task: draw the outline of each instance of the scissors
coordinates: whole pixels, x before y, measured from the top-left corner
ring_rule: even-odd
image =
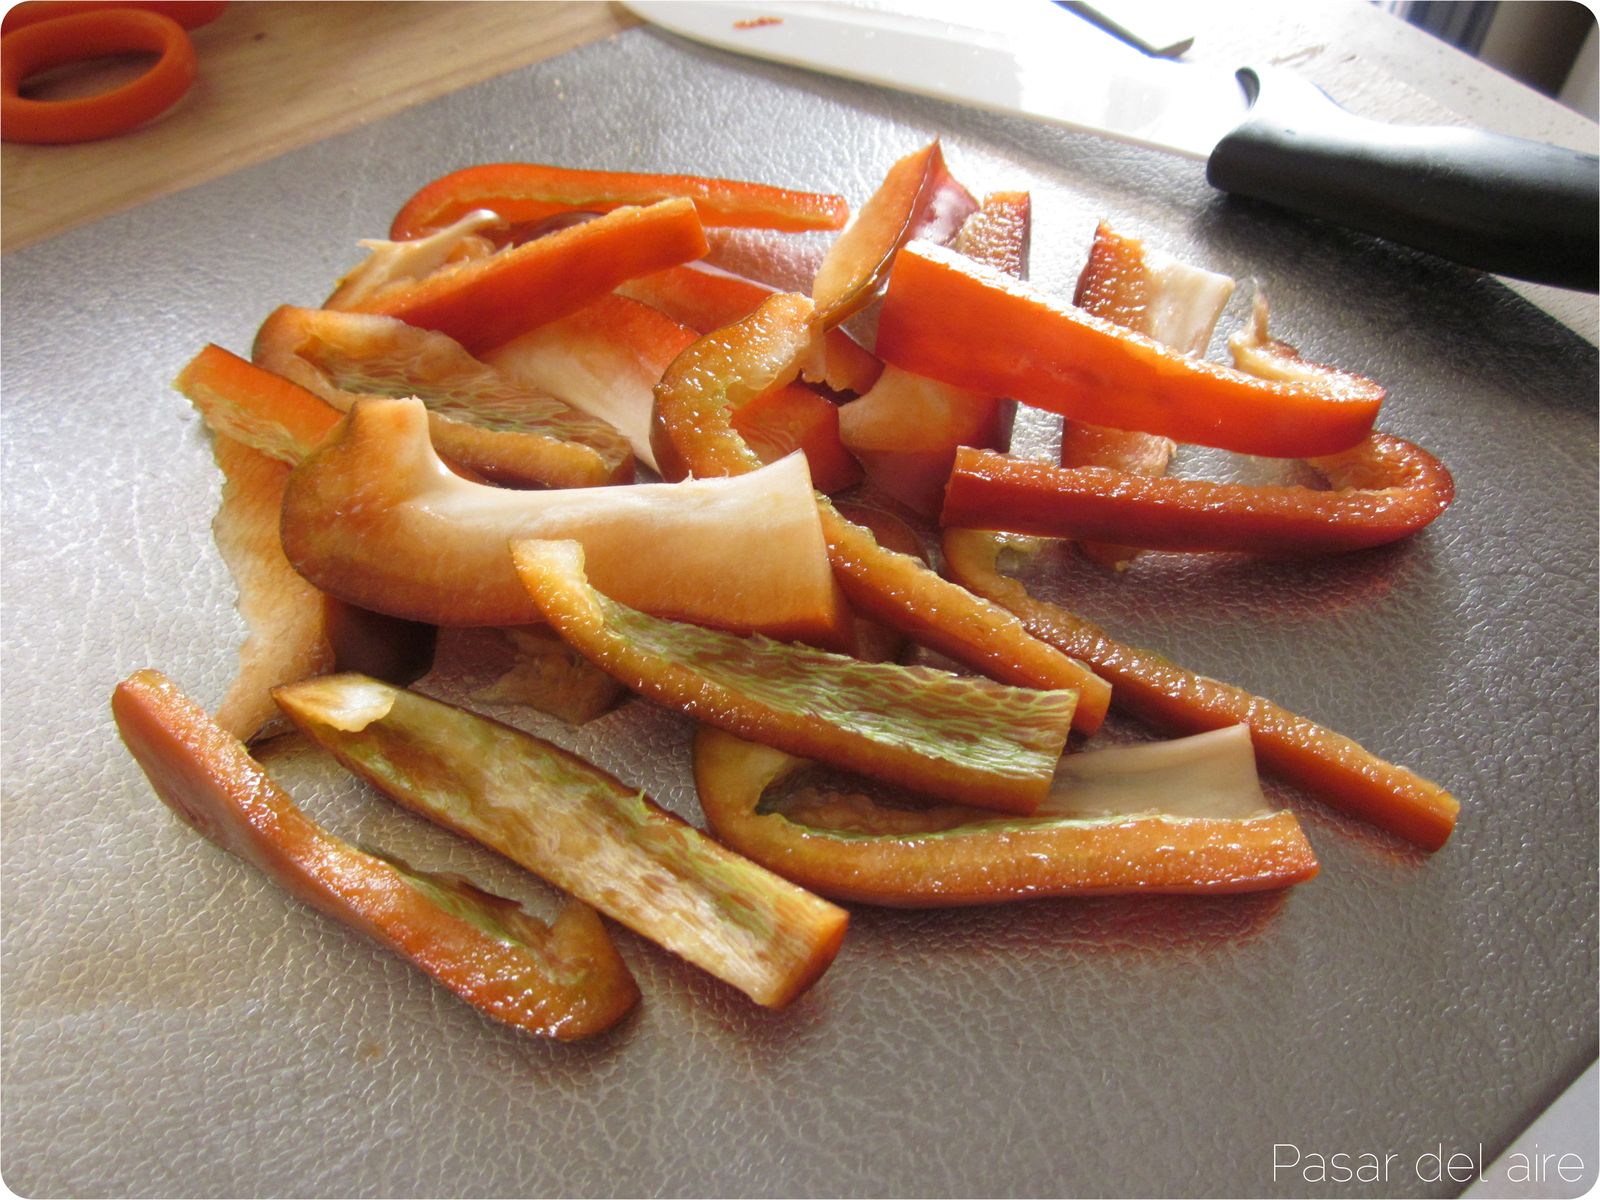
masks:
[[[135,3],[130,0],[33,0],[8,10],[0,27],[0,139],[13,142],[60,144],[97,140],[124,132],[164,112],[184,95],[197,75],[197,55],[186,31],[213,21],[226,6],[225,0],[173,0]],[[50,68],[94,58],[135,52],[154,52],[160,57],[150,69],[122,86],[90,96],[48,101],[23,98],[19,89],[31,77]]]

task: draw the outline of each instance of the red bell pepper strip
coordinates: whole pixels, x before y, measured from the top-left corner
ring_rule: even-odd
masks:
[[[355,675],[340,675],[281,689],[274,695],[299,728],[353,771],[409,809],[495,850],[630,928],[739,989],[764,1006],[783,1007],[805,991],[830,966],[847,928],[849,914],[725,848],[621,781],[551,743],[459,708]]]
[[[828,251],[815,276],[812,295],[816,306],[815,323],[822,329],[836,326],[874,300],[899,251],[913,237],[942,242],[952,237],[977,207],[976,199],[948,172],[938,140],[896,162],[851,224]]]
[[[1010,396],[1068,417],[1256,455],[1302,457],[1335,453],[1359,443],[1368,433],[1385,395],[1382,388],[1363,377],[1332,371],[1290,381],[1266,380],[1204,360],[1187,358],[1147,337],[1059,302],[937,246],[917,242],[900,251],[880,315],[877,352],[888,363],[964,387]]]
[[[762,805],[767,788],[806,763],[771,747],[742,741],[717,729],[701,727],[694,741],[694,767],[697,791],[710,828],[723,843],[812,890],[845,901],[916,908],[987,904],[1048,896],[1132,893],[1233,893],[1285,887],[1315,876],[1318,863],[1293,813],[1282,811],[1250,817],[1171,817],[1153,814],[1109,819],[1048,815],[1006,819],[968,809],[884,808],[866,799],[843,812],[840,826],[820,825]],[[821,803],[846,799],[825,792]]]
[[[240,650],[237,672],[215,714],[218,726],[247,742],[280,716],[269,695],[272,687],[334,669],[335,654],[327,624],[327,607],[323,595],[297,573],[284,556],[278,534],[279,516],[290,467],[224,435],[218,435],[212,443],[216,462],[223,475],[222,494],[212,533],[238,591],[238,611],[249,632]]]
[[[334,669],[357,669],[399,682],[423,675],[432,659],[436,631],[431,626],[380,615],[325,595],[301,577],[285,558],[280,535],[281,512],[290,471],[335,428],[342,415],[311,393],[212,344],[186,366],[174,385],[191,399],[214,435],[213,451],[223,477],[221,501],[213,526],[214,539],[238,590],[237,608],[248,629],[236,674],[215,715],[219,725],[246,742],[281,722],[269,694],[271,687]]]
[[[946,568],[961,584],[1016,613],[1032,634],[1087,662],[1111,683],[1117,708],[1172,733],[1194,733],[1240,723],[1249,725],[1257,756],[1262,765],[1317,795],[1333,807],[1389,831],[1428,850],[1437,850],[1451,836],[1460,803],[1439,785],[1381,759],[1348,738],[1237,687],[1190,671],[1155,653],[1117,641],[1091,623],[1059,607],[1035,599],[1021,583],[1000,573],[996,562],[1000,544],[993,535],[980,531],[949,529],[943,539]]]
[[[588,583],[582,547],[574,541],[513,541],[512,556],[524,586],[546,621],[571,645],[635,691],[694,718],[776,747],[932,795],[1003,812],[1031,813],[1045,798],[1071,725],[1076,693],[1019,688],[930,668],[866,662],[812,647],[732,634],[650,616],[610,599]]]
[[[625,208],[487,257],[470,259],[415,281],[400,281],[363,300],[355,309],[399,318],[410,324],[447,334],[477,357],[534,328],[567,315],[604,296],[625,279],[702,257],[708,248],[702,225],[690,200],[667,200],[645,208]]]
[[[629,279],[617,288],[618,293],[648,304],[703,335],[741,320],[777,290],[769,285],[696,262]],[[882,364],[842,329],[832,328],[825,335],[825,363],[822,371],[810,381],[820,383],[837,393],[863,394],[874,385],[882,370]]]
[[[833,570],[856,613],[899,628],[914,640],[1001,681],[1027,687],[1078,690],[1074,727],[1085,734],[1099,727],[1109,702],[1109,688],[1085,667],[1027,634],[1012,615],[940,577],[917,558],[880,547],[870,531],[847,521],[825,500],[818,503]],[[652,443],[666,478],[739,474],[758,468],[760,460],[731,425],[731,412],[752,397],[793,378],[814,344],[813,305],[805,296],[782,294],[769,298],[747,319],[700,339],[675,360],[657,387]]]
[[[703,224],[709,227],[760,228],[784,232],[841,229],[848,218],[848,207],[841,196],[803,192],[755,183],[698,176],[597,171],[528,163],[501,163],[472,166],[441,177],[424,186],[404,204],[392,223],[390,238],[404,240],[426,235],[477,209],[492,210],[509,223],[538,222],[555,215],[572,212],[608,212],[623,206],[641,206],[679,197],[692,200]]]
[[[890,367],[867,394],[840,409],[841,436],[879,490],[928,519],[936,518],[959,445],[975,445],[1004,451],[1009,446],[1016,405],[1012,400],[959,388]],[[1026,276],[1031,219],[1031,199],[1027,192],[1008,192],[989,195],[958,231],[954,243],[957,251],[1020,279]]]
[[[1108,541],[1152,549],[1182,552],[1215,551],[1297,556],[1349,551],[1388,543],[1415,533],[1438,517],[1454,498],[1451,474],[1428,452],[1399,438],[1373,432],[1362,444],[1339,454],[1310,460],[1335,490],[1290,486],[1256,486],[1164,477],[1153,478],[1101,468],[1063,468],[1009,458],[990,451],[961,448],[947,491],[941,522],[947,526]]]
[[[306,817],[237,740],[220,729],[167,678],[145,670],[120,684],[111,704],[120,734],[161,799],[204,837],[261,870],[297,898],[392,949],[489,1016],[530,1033],[570,1040],[601,1034],[624,1016],[638,1000],[638,988],[593,909],[571,903],[548,928],[509,900],[490,895],[453,878],[428,875],[353,848]]]
[[[649,306],[621,295],[607,294],[568,315],[524,333],[485,355],[485,361],[519,383],[550,393],[616,428],[628,441],[636,457],[653,470],[659,470],[651,445],[651,416],[654,388],[671,362],[698,338],[694,330]]]
[[[763,393],[738,408],[731,416],[731,425],[764,463],[774,462],[797,449],[805,452],[815,489],[832,494],[861,482],[862,467],[845,447],[840,436],[840,408],[802,383],[790,383]]]

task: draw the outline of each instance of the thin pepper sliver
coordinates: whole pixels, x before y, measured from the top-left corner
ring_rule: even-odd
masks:
[[[919,908],[997,903],[1037,897],[1129,893],[1233,893],[1285,887],[1315,876],[1318,863],[1295,817],[1286,810],[1250,818],[1141,816],[1106,819],[1053,816],[982,820],[945,827],[876,832],[819,827],[761,807],[764,792],[784,775],[805,763],[769,746],[742,741],[720,730],[702,726],[695,736],[694,767],[697,791],[710,828],[727,845],[815,891],[846,901]]]
[[[309,819],[234,737],[219,728],[169,680],[155,671],[140,671],[118,686],[111,701],[119,732],[161,799],[208,840],[260,869],[297,898],[392,949],[489,1016],[530,1033],[567,1040],[593,1036],[615,1025],[636,1004],[639,990],[596,913],[586,906],[571,903],[548,928],[513,902],[485,893],[455,878],[427,874],[350,846]]]
[[[832,567],[852,606],[861,615],[898,628],[912,638],[1002,682],[1043,689],[1073,689],[1080,695],[1073,719],[1076,731],[1089,734],[1103,722],[1111,689],[1089,669],[1028,634],[1014,615],[939,576],[919,559],[881,547],[870,532],[844,518],[822,497],[819,506]],[[665,477],[741,474],[759,467],[760,461],[731,424],[731,412],[748,399],[792,377],[814,342],[813,303],[803,295],[781,294],[768,298],[749,318],[699,339],[675,360],[657,387],[651,442]]]
[[[937,246],[916,241],[899,251],[880,315],[876,351],[886,363],[961,386],[1008,396],[1077,420],[1165,435],[1179,441],[1264,456],[1305,457],[1337,453],[1358,443],[1368,434],[1384,399],[1384,389],[1365,377],[1325,369],[1314,377],[1269,380],[1173,351],[1152,339],[1085,312]]]
[[[1432,851],[1441,847],[1454,829],[1460,805],[1445,789],[1403,767],[1385,761],[1352,740],[1238,687],[1191,671],[1153,652],[1119,642],[1091,623],[1059,607],[1034,598],[1020,582],[1001,573],[997,563],[1001,543],[992,533],[950,528],[942,540],[947,571],[963,585],[1016,613],[1033,634],[1086,662],[1111,682],[1118,709],[1174,733],[1194,733],[1239,723],[1249,725],[1258,759],[1263,765],[1325,800],[1329,805]]]
[[[568,212],[607,212],[623,206],[645,205],[679,197],[691,200],[705,226],[767,229],[782,232],[840,229],[848,219],[848,207],[841,196],[792,190],[758,183],[699,176],[590,170],[531,163],[493,163],[467,167],[429,182],[403,205],[391,225],[390,238],[404,240],[426,235],[477,209],[490,209],[510,223],[536,222]]]

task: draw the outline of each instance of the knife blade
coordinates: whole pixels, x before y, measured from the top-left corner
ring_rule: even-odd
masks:
[[[1235,71],[1146,57],[1041,0],[994,0],[984,5],[923,2],[913,12],[879,3],[840,3],[833,0],[626,0],[626,8],[665,30],[721,49],[934,98],[1052,122],[1074,130],[1203,161],[1211,186],[1398,242],[1495,274],[1591,292],[1600,291],[1600,161],[1594,155],[1484,131],[1446,126],[1389,125],[1353,115],[1304,79],[1283,68],[1244,66]]]

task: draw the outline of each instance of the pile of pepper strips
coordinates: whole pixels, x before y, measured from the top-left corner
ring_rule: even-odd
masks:
[[[980,204],[949,173],[936,142],[898,162],[822,262],[809,299],[681,265],[706,253],[705,226],[839,230],[847,215],[842,199],[717,179],[599,173],[521,164],[468,168],[426,186],[399,211],[390,238],[329,302],[384,321],[377,340],[430,333],[455,365],[427,380],[395,366],[318,364],[297,382],[209,346],[178,380],[213,428],[227,484],[217,530],[253,631],[219,725],[163,677],[145,671],[122,684],[113,703],[124,737],[163,798],[202,832],[273,873],[297,894],[392,946],[493,1016],[553,1037],[589,1036],[622,1018],[638,992],[595,915],[577,903],[549,928],[508,902],[343,844],[305,818],[251,758],[243,742],[268,726],[270,692],[302,729],[401,802],[493,846],[768,1004],[788,1003],[828,966],[846,929],[843,911],[778,878],[784,872],[842,898],[908,904],[981,902],[1027,895],[1129,890],[1243,890],[1307,879],[1316,864],[1292,818],[1183,822],[1152,816],[1093,822],[1036,814],[1049,774],[1004,822],[978,807],[907,834],[816,831],[759,809],[764,790],[810,754],[899,783],[880,741],[856,736],[846,715],[808,734],[785,696],[762,698],[760,680],[783,671],[798,690],[876,689],[882,709],[942,690],[1002,728],[1031,722],[1047,762],[1074,729],[1092,733],[1109,702],[1173,734],[1246,726],[1258,761],[1325,800],[1431,850],[1449,837],[1457,803],[1439,787],[1272,703],[1117,641],[1076,616],[1036,600],[998,568],[999,530],[1177,551],[1322,552],[1379,544],[1415,532],[1449,505],[1450,476],[1425,450],[1370,430],[1384,394],[1373,382],[1307,361],[1266,335],[1264,306],[1234,344],[1236,369],[1188,356],[1139,331],[1151,281],[1139,243],[1101,229],[1074,306],[1021,285],[1028,235],[1027,197],[1003,193]],[[590,766],[537,739],[360,676],[317,677],[350,657],[353,614],[380,673],[417,673],[396,648],[414,633],[309,585],[276,538],[276,516],[298,468],[352,429],[372,393],[423,394],[518,339],[563,327],[616,330],[610,349],[658,379],[632,449],[667,480],[742,476],[799,447],[826,491],[856,482],[834,420],[799,419],[876,386],[886,363],[923,389],[917,455],[872,459],[892,494],[896,469],[949,471],[942,515],[946,577],[817,495],[825,552],[850,610],[997,681],[839,659],[836,654],[668,622],[617,604],[588,585],[582,552],[564,542],[520,542],[515,563],[542,616],[589,659],[633,688],[712,724],[696,741],[697,777],[713,832],[777,874],[725,849]],[[546,821],[576,794],[564,819],[647,853],[634,878],[666,863],[704,929],[687,943],[648,910],[661,892],[589,881],[588,864],[541,859],[517,830],[485,828],[418,758],[470,778],[462,744],[496,745],[482,788],[491,793],[512,773]],[[632,469],[605,426],[540,396],[512,426],[546,439],[522,485],[620,484]],[[1258,488],[1165,478],[1149,443],[1169,438],[1248,453],[1311,458],[1330,489]],[[1014,397],[1111,436],[1089,460],[1066,447],[1060,467],[1008,458],[995,410]],[[841,323],[878,298],[887,279],[873,357],[842,333]],[[487,487],[499,460],[460,451],[449,470]],[[619,297],[673,323],[640,338],[618,314]],[[730,911],[763,931],[739,950],[706,949],[726,933]],[[982,755],[960,803],[985,805]],[[1020,716],[1054,694],[1069,697],[1046,718]],[[572,480],[575,446],[600,465]],[[934,746],[939,724],[916,730]]]

